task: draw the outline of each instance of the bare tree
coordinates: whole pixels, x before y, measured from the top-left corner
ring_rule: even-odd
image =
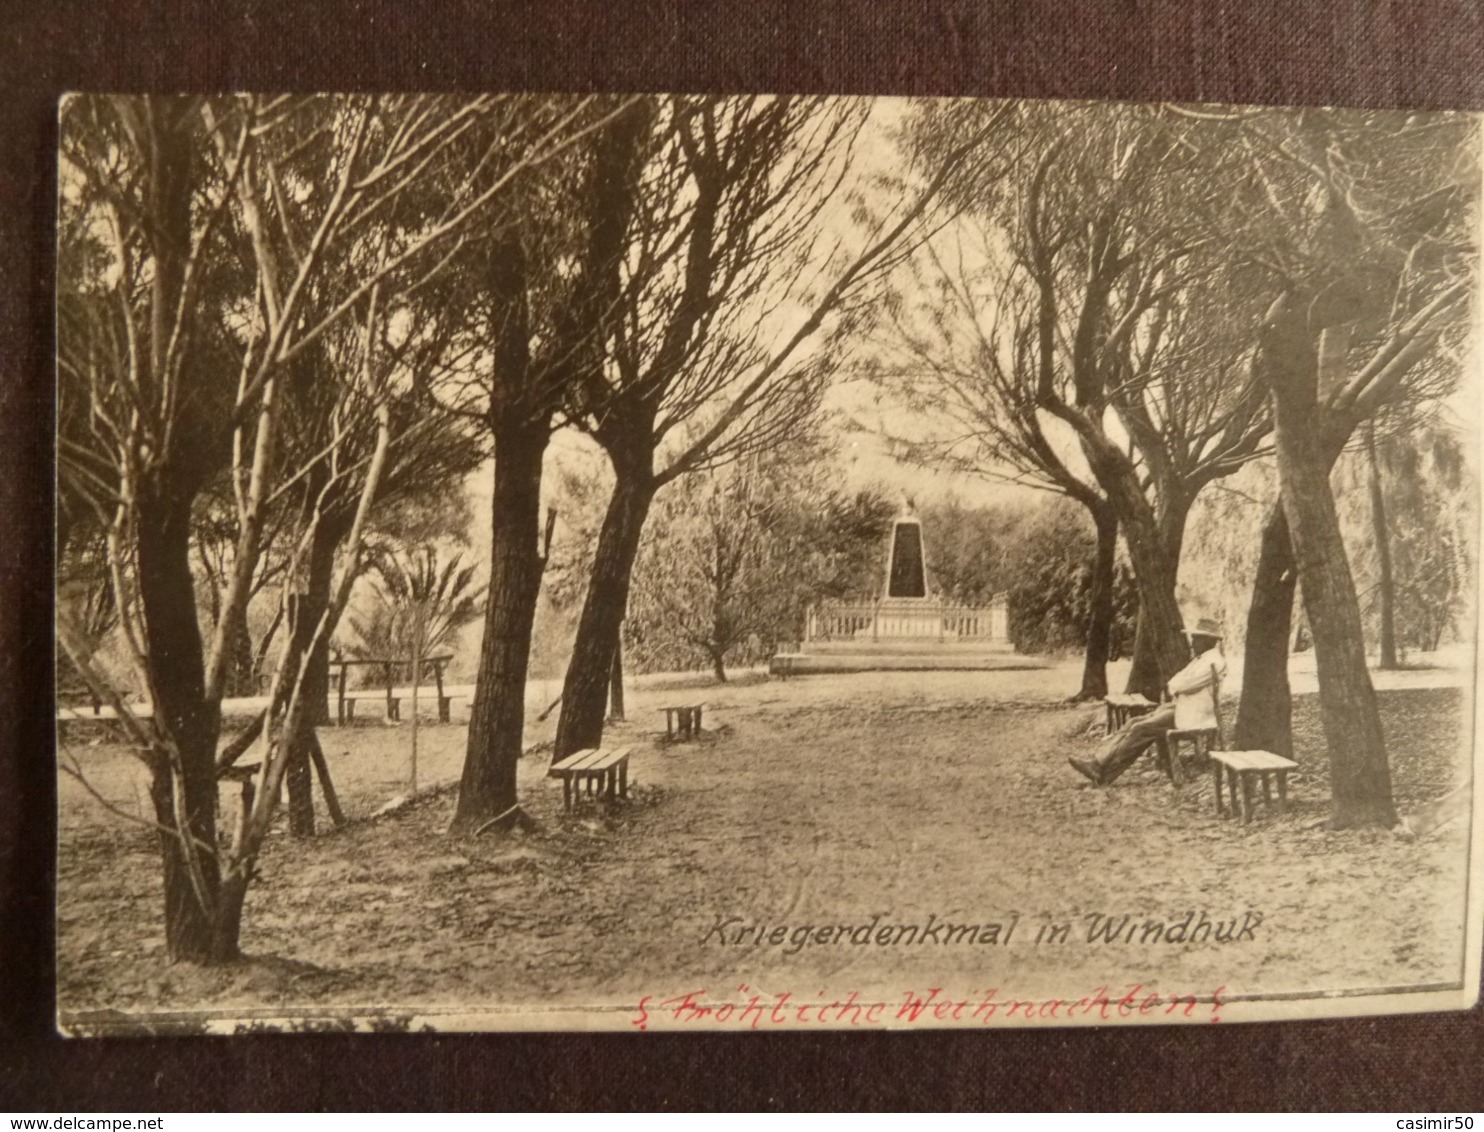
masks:
[[[1219,221],[1240,256],[1265,279],[1274,299],[1264,319],[1258,345],[1259,369],[1271,391],[1276,418],[1282,502],[1266,525],[1247,630],[1244,695],[1237,723],[1237,743],[1288,751],[1290,698],[1286,675],[1287,645],[1295,583],[1302,584],[1319,667],[1321,708],[1331,760],[1334,825],[1391,824],[1395,819],[1384,740],[1366,666],[1358,604],[1329,483],[1330,470],[1360,424],[1398,400],[1420,401],[1447,389],[1457,365],[1437,362],[1458,350],[1476,254],[1470,232],[1477,181],[1476,138],[1471,124],[1461,119],[1366,112],[1248,112],[1238,117],[1237,143],[1248,168],[1240,192],[1231,195]]]
[[[506,104],[494,99],[234,96],[221,98],[77,97],[64,105],[62,125],[62,276],[71,284],[60,300],[59,367],[63,386],[90,423],[84,439],[61,448],[61,474],[70,497],[86,499],[107,533],[109,565],[123,640],[153,712],[137,714],[88,660],[86,644],[65,616],[58,619],[60,642],[96,691],[113,705],[148,770],[163,867],[167,950],[172,959],[219,963],[236,957],[243,902],[278,801],[288,763],[286,742],[306,710],[301,666],[279,664],[257,767],[244,781],[241,820],[228,838],[217,831],[218,744],[231,641],[244,618],[275,493],[287,483],[279,460],[290,368],[328,335],[353,328],[357,364],[330,399],[337,416],[369,410],[378,420],[373,449],[362,458],[332,461],[336,475],[355,484],[356,511],[330,594],[336,617],[358,570],[358,542],[391,445],[391,373],[375,353],[386,299],[437,272],[462,232],[525,169],[548,159],[574,140],[571,119],[539,132],[512,130],[506,175],[472,192],[453,187],[440,210],[415,228],[389,224],[386,214],[407,194],[437,181],[444,155],[481,116],[500,113]],[[193,508],[204,485],[225,468],[237,513],[237,543],[209,643],[201,635],[190,558]],[[295,532],[298,563],[321,513]],[[329,610],[313,631],[323,638]]]
[[[1108,694],[1107,669],[1112,639],[1118,518],[1105,492],[1068,447],[1054,443],[1038,411],[1032,318],[1014,277],[988,266],[1005,253],[990,219],[965,212],[915,259],[909,289],[922,298],[910,304],[897,297],[885,306],[890,335],[867,368],[871,376],[929,422],[927,437],[897,438],[912,461],[1067,496],[1085,508],[1096,532],[1081,682],[1073,700],[1100,699]]]
[[[483,361],[462,383],[429,382],[428,393],[479,423],[492,441],[494,461],[491,562],[476,690],[452,833],[475,833],[520,819],[515,777],[524,727],[524,699],[534,620],[556,515],[548,513],[543,534],[540,511],[543,459],[571,388],[602,366],[599,327],[616,300],[629,220],[640,193],[641,154],[649,126],[649,105],[638,98],[597,101],[584,116],[588,138],[540,178],[526,181],[515,203],[517,222],[492,232],[470,246],[443,299],[466,308],[483,344]],[[534,103],[535,113],[550,113],[561,104]]]
[[[1100,557],[1110,563],[1114,518],[1125,536],[1140,594],[1140,626],[1129,687],[1155,698],[1188,656],[1175,594],[1177,573],[1190,506],[1203,488],[1260,453],[1270,426],[1264,394],[1232,332],[1250,295],[1223,270],[1197,220],[1196,206],[1221,176],[1221,161],[1188,141],[1191,124],[1156,107],[1020,105],[992,141],[1001,164],[998,183],[955,182],[950,195],[981,225],[969,256],[955,255],[944,292],[963,310],[973,384],[958,404],[981,432],[988,421],[1008,463],[1034,484],[1078,498],[1100,524]],[[1051,420],[1074,441],[1058,444],[1048,433]],[[1073,458],[1089,475],[1071,472]]]
[[[296,529],[311,529],[303,561],[280,608],[291,612],[289,644],[291,664],[303,666],[305,708],[298,731],[291,735],[287,785],[291,831],[300,836],[313,835],[315,823],[309,766],[318,769],[327,800],[332,797],[328,769],[314,727],[328,721],[330,642],[340,622],[332,594],[333,564],[353,526],[359,502],[356,481],[343,473],[371,458],[382,425],[371,405],[337,405],[327,396],[353,378],[356,344],[329,333],[320,348],[302,357],[313,361],[295,366],[286,393],[290,401],[283,444],[285,484],[278,491],[282,507],[295,517]],[[378,517],[403,504],[446,492],[485,457],[483,438],[458,416],[430,408],[417,391],[421,379],[433,368],[449,364],[462,348],[456,328],[445,315],[432,316],[411,301],[392,298],[376,328],[375,355],[395,389],[384,397],[389,435],[385,462],[368,517],[368,532],[376,528]]]
[[[864,291],[926,230],[930,205],[954,164],[979,138],[968,138],[887,218],[872,220],[863,205],[854,211],[869,226],[863,247],[848,251],[837,235],[844,185],[864,107],[847,99],[751,98],[669,98],[656,116],[645,176],[645,207],[632,216],[629,264],[620,303],[604,327],[606,364],[577,386],[573,417],[604,448],[614,469],[615,486],[600,534],[564,687],[554,758],[600,742],[606,693],[640,536],[655,493],[680,476],[767,449],[792,437],[814,413],[839,353],[832,340],[855,324]]]

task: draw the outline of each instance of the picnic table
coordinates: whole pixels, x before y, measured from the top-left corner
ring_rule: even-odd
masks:
[[[85,684],[79,681],[59,684],[56,688],[55,697],[58,707],[70,707],[81,703],[90,704],[93,716],[101,716],[102,700]]]
[[[402,670],[411,668],[411,661],[406,658],[362,658],[346,659],[331,659],[330,668],[339,670],[335,680],[337,692],[335,719],[338,726],[343,726],[354,717],[356,697],[347,693],[348,671],[354,667],[379,667],[382,673],[382,684],[385,688],[386,719],[400,720],[400,697],[395,695],[394,675]],[[422,662],[423,668],[431,670],[436,688],[438,718],[440,722],[449,722],[451,699],[444,694],[443,669],[452,659],[452,655],[441,655],[425,658]]]
[[[577,751],[552,765],[547,776],[562,779],[564,795],[564,809],[570,810],[575,796],[579,795],[582,783],[586,781],[588,794],[592,795],[596,789],[599,795],[611,800],[616,796],[627,797],[627,766],[632,747],[625,746],[613,748],[590,748]]]

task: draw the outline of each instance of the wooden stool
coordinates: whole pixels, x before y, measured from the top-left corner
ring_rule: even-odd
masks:
[[[1255,788],[1260,778],[1265,804],[1272,804],[1271,778],[1276,778],[1279,814],[1286,811],[1287,791],[1287,774],[1299,765],[1294,761],[1267,751],[1217,751],[1210,752],[1218,816],[1225,817],[1229,812],[1234,816],[1240,812],[1244,825],[1250,822],[1254,804]],[[1228,786],[1231,792],[1231,804],[1228,810],[1224,792]]]
[[[1212,727],[1195,729],[1172,729],[1161,738],[1161,756],[1172,784],[1178,786],[1184,782],[1184,775],[1180,765],[1181,743],[1188,743],[1192,746],[1193,763],[1197,771],[1205,769],[1205,761],[1211,752],[1220,748],[1223,744],[1220,729]]]
[[[1147,714],[1158,706],[1139,693],[1111,695],[1105,697],[1106,718],[1105,734],[1110,735],[1124,726],[1132,719]]]
[[[679,705],[659,708],[666,714],[666,731],[667,737],[678,741],[694,737],[701,732],[702,709],[704,705]]]

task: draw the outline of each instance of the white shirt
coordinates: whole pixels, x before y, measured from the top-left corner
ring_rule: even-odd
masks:
[[[1175,705],[1175,728],[1180,729],[1217,728],[1216,701],[1221,683],[1227,673],[1227,663],[1217,645],[1193,660],[1169,681],[1168,688]]]

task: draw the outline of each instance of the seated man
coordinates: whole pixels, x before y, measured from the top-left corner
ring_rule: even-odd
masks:
[[[1146,750],[1172,729],[1213,729],[1217,727],[1215,696],[1227,669],[1226,661],[1220,650],[1221,629],[1213,619],[1201,619],[1189,635],[1194,659],[1168,681],[1168,690],[1174,701],[1138,718],[1106,740],[1093,758],[1070,757],[1070,764],[1096,785],[1106,785],[1112,782]]]

